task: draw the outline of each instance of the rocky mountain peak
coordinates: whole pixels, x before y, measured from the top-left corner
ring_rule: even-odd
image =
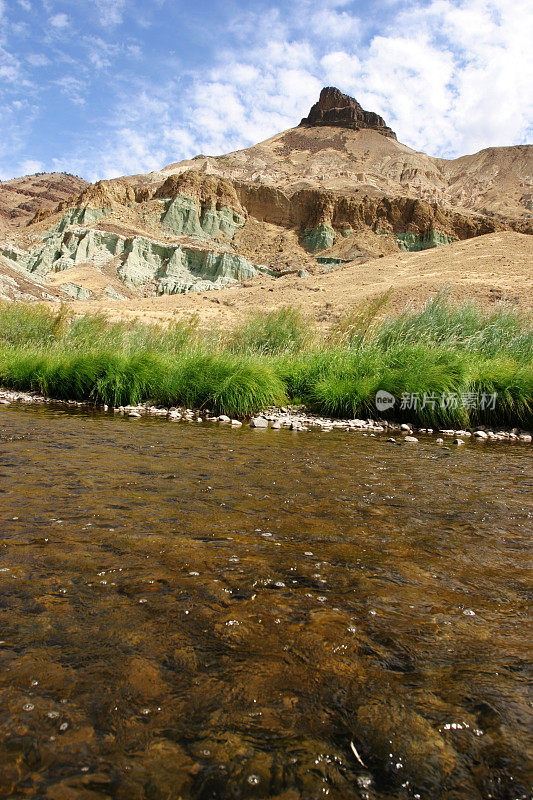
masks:
[[[301,121],[300,125],[305,127],[322,126],[328,126],[341,127],[353,130],[359,130],[363,128],[373,129],[390,138],[397,139],[396,135],[386,124],[383,118],[374,112],[365,111],[355,99],[343,93],[335,87],[324,87],[321,92],[318,102],[313,105],[308,116]]]

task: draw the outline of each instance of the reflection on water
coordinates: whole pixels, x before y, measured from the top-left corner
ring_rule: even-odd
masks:
[[[472,445],[452,451],[423,441],[414,449],[356,435],[237,430],[11,408],[0,415],[0,797],[57,800],[163,800],[223,798],[442,798],[472,800],[528,797],[527,733],[531,707],[527,700],[526,599],[533,476],[526,447]]]

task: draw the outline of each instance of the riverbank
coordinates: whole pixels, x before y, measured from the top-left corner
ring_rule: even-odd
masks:
[[[314,431],[328,432],[336,430],[348,433],[359,433],[365,436],[387,435],[390,443],[418,443],[415,434],[432,436],[437,444],[450,442],[459,446],[469,440],[479,442],[502,442],[529,444],[533,441],[532,433],[516,428],[512,430],[495,430],[485,427],[474,430],[419,428],[414,424],[389,422],[385,420],[357,419],[342,420],[309,414],[305,410],[289,407],[267,409],[264,413],[244,420],[231,418],[227,415],[212,415],[209,409],[165,408],[144,404],[111,407],[104,405],[98,409],[103,412],[121,415],[129,419],[158,418],[174,423],[214,423],[239,428],[244,424],[255,429],[288,430],[298,432]],[[8,406],[12,404],[61,406],[94,411],[94,405],[78,401],[62,401],[44,397],[40,395],[0,389],[0,406]]]
[[[472,304],[454,305],[441,295],[418,310],[409,308],[396,317],[386,317],[387,294],[370,305],[352,310],[326,336],[318,335],[296,309],[286,308],[270,314],[257,313],[234,330],[202,329],[195,318],[163,328],[142,323],[114,323],[101,316],[75,318],[65,310],[53,311],[45,307],[8,304],[0,307],[0,385],[9,391],[23,392],[59,400],[119,408],[145,414],[137,408],[185,409],[243,420],[271,408],[304,407],[303,419],[323,418],[349,426],[350,421],[382,419],[384,425],[401,424],[437,430],[533,429],[533,324],[531,316],[502,305],[488,312]]]

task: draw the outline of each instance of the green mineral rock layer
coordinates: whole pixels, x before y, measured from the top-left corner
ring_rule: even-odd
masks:
[[[62,232],[72,225],[88,225],[105,217],[108,212],[102,208],[92,208],[84,207],[82,208],[74,208],[68,211],[62,218],[55,230],[55,232]]]
[[[401,250],[413,252],[420,251],[436,247],[443,246],[452,242],[457,241],[457,239],[437,231],[432,230],[420,236],[413,233],[401,233],[396,236],[398,245]]]
[[[0,247],[0,255],[16,270],[43,276],[88,263],[101,267],[112,265],[118,277],[127,285],[135,287],[151,284],[155,293],[177,293],[221,288],[255,276],[267,268],[254,266],[250,261],[234,252],[223,252],[236,233],[245,223],[245,218],[230,207],[217,208],[214,201],[204,202],[184,195],[161,201],[161,227],[176,236],[189,236],[204,242],[221,239],[226,241],[226,245],[217,250],[176,243],[167,243],[143,236],[128,237],[90,226],[107,215],[105,208],[74,208],[67,212],[56,227],[48,231],[40,243],[27,251],[8,244]],[[422,235],[406,232],[396,234],[396,241],[402,250],[417,251],[448,244],[456,239],[441,232],[431,230]],[[318,253],[332,247],[337,235],[330,225],[324,223],[304,230],[302,242],[309,253]],[[340,264],[341,258],[323,256],[316,259],[325,269]]]
[[[323,224],[316,227],[305,229],[303,236],[303,243],[308,252],[315,253],[329,248],[333,246],[335,239],[335,232],[331,226]]]
[[[92,299],[92,292],[85,288],[71,282],[68,282],[61,284],[60,288],[67,294],[74,299],[86,301]]]
[[[323,256],[325,257],[317,257],[316,261],[318,264],[327,265],[337,265],[342,263],[342,259],[337,257],[329,257]]]
[[[179,245],[165,245],[142,237],[126,240],[124,253],[125,257],[118,271],[119,277],[127,284],[139,286],[154,280],[158,294],[172,294],[193,291],[202,291],[224,287],[243,279],[254,277],[258,274],[258,269],[246,259],[233,253],[224,253],[183,247]]]
[[[211,237],[215,238],[222,234],[232,240],[237,230],[245,224],[245,218],[229,207],[217,209],[212,205],[201,206],[197,201],[184,195],[180,195],[169,201],[161,219],[162,228],[178,236],[183,235],[202,238]]]
[[[64,218],[56,229],[48,233],[41,244],[27,251],[9,245],[0,248],[0,254],[18,271],[32,273],[41,276],[62,271],[81,264],[89,263],[103,267],[114,261],[118,276],[125,284],[136,287],[151,283],[158,294],[167,294],[223,288],[242,280],[254,277],[265,268],[255,266],[245,258],[237,254],[164,243],[145,237],[127,237],[114,233],[93,228],[65,226]],[[231,224],[235,213],[228,208],[210,214],[205,212],[202,217],[204,227],[219,232],[232,232]],[[78,299],[85,299],[80,286],[74,291],[69,283],[67,293]],[[189,231],[193,230],[196,223],[192,211],[188,218]],[[67,219],[77,221],[79,217],[75,215]]]

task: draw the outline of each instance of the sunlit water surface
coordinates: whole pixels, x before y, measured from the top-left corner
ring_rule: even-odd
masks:
[[[0,410],[0,797],[57,800],[163,800],[223,798],[444,798],[461,800],[528,798],[528,731],[531,709],[528,698],[526,600],[533,490],[530,450],[525,446],[473,444],[460,448],[440,448],[429,439],[415,446],[398,446],[359,434],[251,430],[70,414],[63,411],[11,408]]]

